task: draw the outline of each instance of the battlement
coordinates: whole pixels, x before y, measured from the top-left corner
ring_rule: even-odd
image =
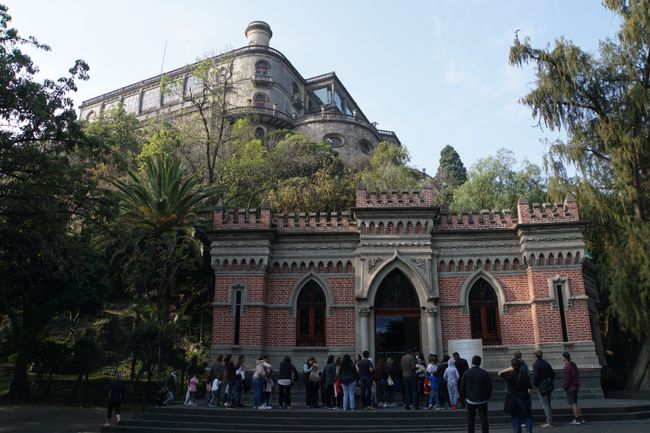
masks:
[[[433,190],[429,185],[418,191],[391,191],[369,192],[362,185],[357,189],[356,198],[356,208],[373,208],[416,207],[429,207],[433,205]]]
[[[459,214],[455,213],[448,214],[444,213],[440,213],[440,222],[436,229],[437,231],[470,230],[511,229],[515,227],[516,223],[512,218],[510,209],[505,209],[500,212],[496,211],[481,210],[481,213],[473,212],[463,212]]]
[[[348,212],[343,212],[339,214],[335,212],[328,213],[299,213],[277,214],[275,224],[278,232],[339,232],[356,231],[356,225],[351,219],[351,214]]]
[[[271,228],[271,211],[267,207],[260,210],[254,209],[240,209],[236,211],[233,209],[227,209],[224,211],[220,206],[213,212],[213,228],[216,230],[258,230]]]
[[[555,203],[557,204],[545,203],[541,204],[537,203],[533,203],[531,208],[526,199],[522,197],[519,201],[517,206],[518,210],[518,222],[521,224],[535,224],[546,223],[569,222],[575,222],[579,221],[579,213],[577,204],[575,198],[569,193],[563,203]]]
[[[339,214],[335,212],[327,213],[299,213],[277,214],[273,220],[270,209],[264,208],[260,210],[254,209],[240,209],[236,211],[232,209],[223,210],[220,206],[213,212],[213,229],[218,230],[266,230],[274,228],[279,232],[349,232],[356,231],[356,223],[352,220],[350,212],[343,212]]]

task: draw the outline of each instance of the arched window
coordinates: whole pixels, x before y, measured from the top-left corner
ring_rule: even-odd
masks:
[[[260,140],[263,139],[266,133],[263,127],[256,127],[254,131],[255,137]]]
[[[267,107],[269,103],[269,99],[267,95],[263,93],[259,93],[255,94],[253,102],[255,107],[263,108]]]
[[[481,278],[477,281],[473,285],[469,295],[469,308],[471,323],[471,328],[472,338],[477,339],[482,339],[484,345],[501,345],[499,310],[497,297],[495,292],[491,285],[485,280]]]
[[[257,75],[268,76],[270,73],[270,66],[268,62],[263,60],[256,62],[255,68],[256,68],[255,74]]]
[[[325,336],[326,320],[325,316],[326,306],[325,297],[323,292],[319,285],[313,281],[309,281],[301,290],[297,300],[297,346],[325,346]]]

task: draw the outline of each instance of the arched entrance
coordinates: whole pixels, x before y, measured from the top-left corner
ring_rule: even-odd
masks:
[[[484,279],[480,277],[473,285],[469,294],[469,310],[470,314],[472,338],[477,339],[482,339],[484,345],[501,345],[499,310],[497,297],[493,287]]]
[[[326,303],[324,294],[320,286],[314,281],[309,281],[300,291],[297,301],[297,334],[296,346],[325,346],[325,317]]]
[[[415,289],[412,283],[399,269],[395,269],[386,276],[377,289],[374,304],[375,332],[375,354],[378,359],[393,357],[398,363],[401,356],[410,348],[421,348],[420,333],[420,322],[421,312],[419,300]]]

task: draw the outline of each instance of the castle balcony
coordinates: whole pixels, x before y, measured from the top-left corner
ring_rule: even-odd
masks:
[[[245,106],[247,107],[237,107],[228,110],[227,115],[232,120],[243,117],[252,116],[257,122],[273,125],[279,128],[293,128],[294,124],[294,119],[288,114],[277,109],[265,107]]]
[[[255,86],[260,87],[271,87],[273,83],[273,79],[271,76],[263,74],[255,74],[255,75],[252,79],[253,82]]]

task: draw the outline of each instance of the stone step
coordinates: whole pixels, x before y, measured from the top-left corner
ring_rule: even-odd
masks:
[[[461,409],[455,411],[405,410],[401,408],[391,408],[375,410],[356,410],[352,412],[345,412],[322,409],[268,410],[256,410],[249,408],[236,409],[171,406],[172,407],[154,408],[129,420],[125,420],[116,426],[102,428],[103,433],[121,432],[128,433],[171,433],[228,431],[245,432],[325,432],[329,433],[354,431],[356,433],[375,432],[420,432],[431,431],[436,428],[447,431],[459,431],[466,430],[466,412]],[[650,403],[624,406],[598,407],[584,407],[583,413],[588,422],[633,420],[650,418]],[[490,404],[489,418],[491,427],[507,427],[511,425],[509,416],[498,409],[501,403],[497,401]],[[569,422],[572,418],[569,410],[563,407],[554,411],[554,421],[560,424]],[[541,422],[543,418],[543,411],[534,408],[533,415],[535,422]]]

